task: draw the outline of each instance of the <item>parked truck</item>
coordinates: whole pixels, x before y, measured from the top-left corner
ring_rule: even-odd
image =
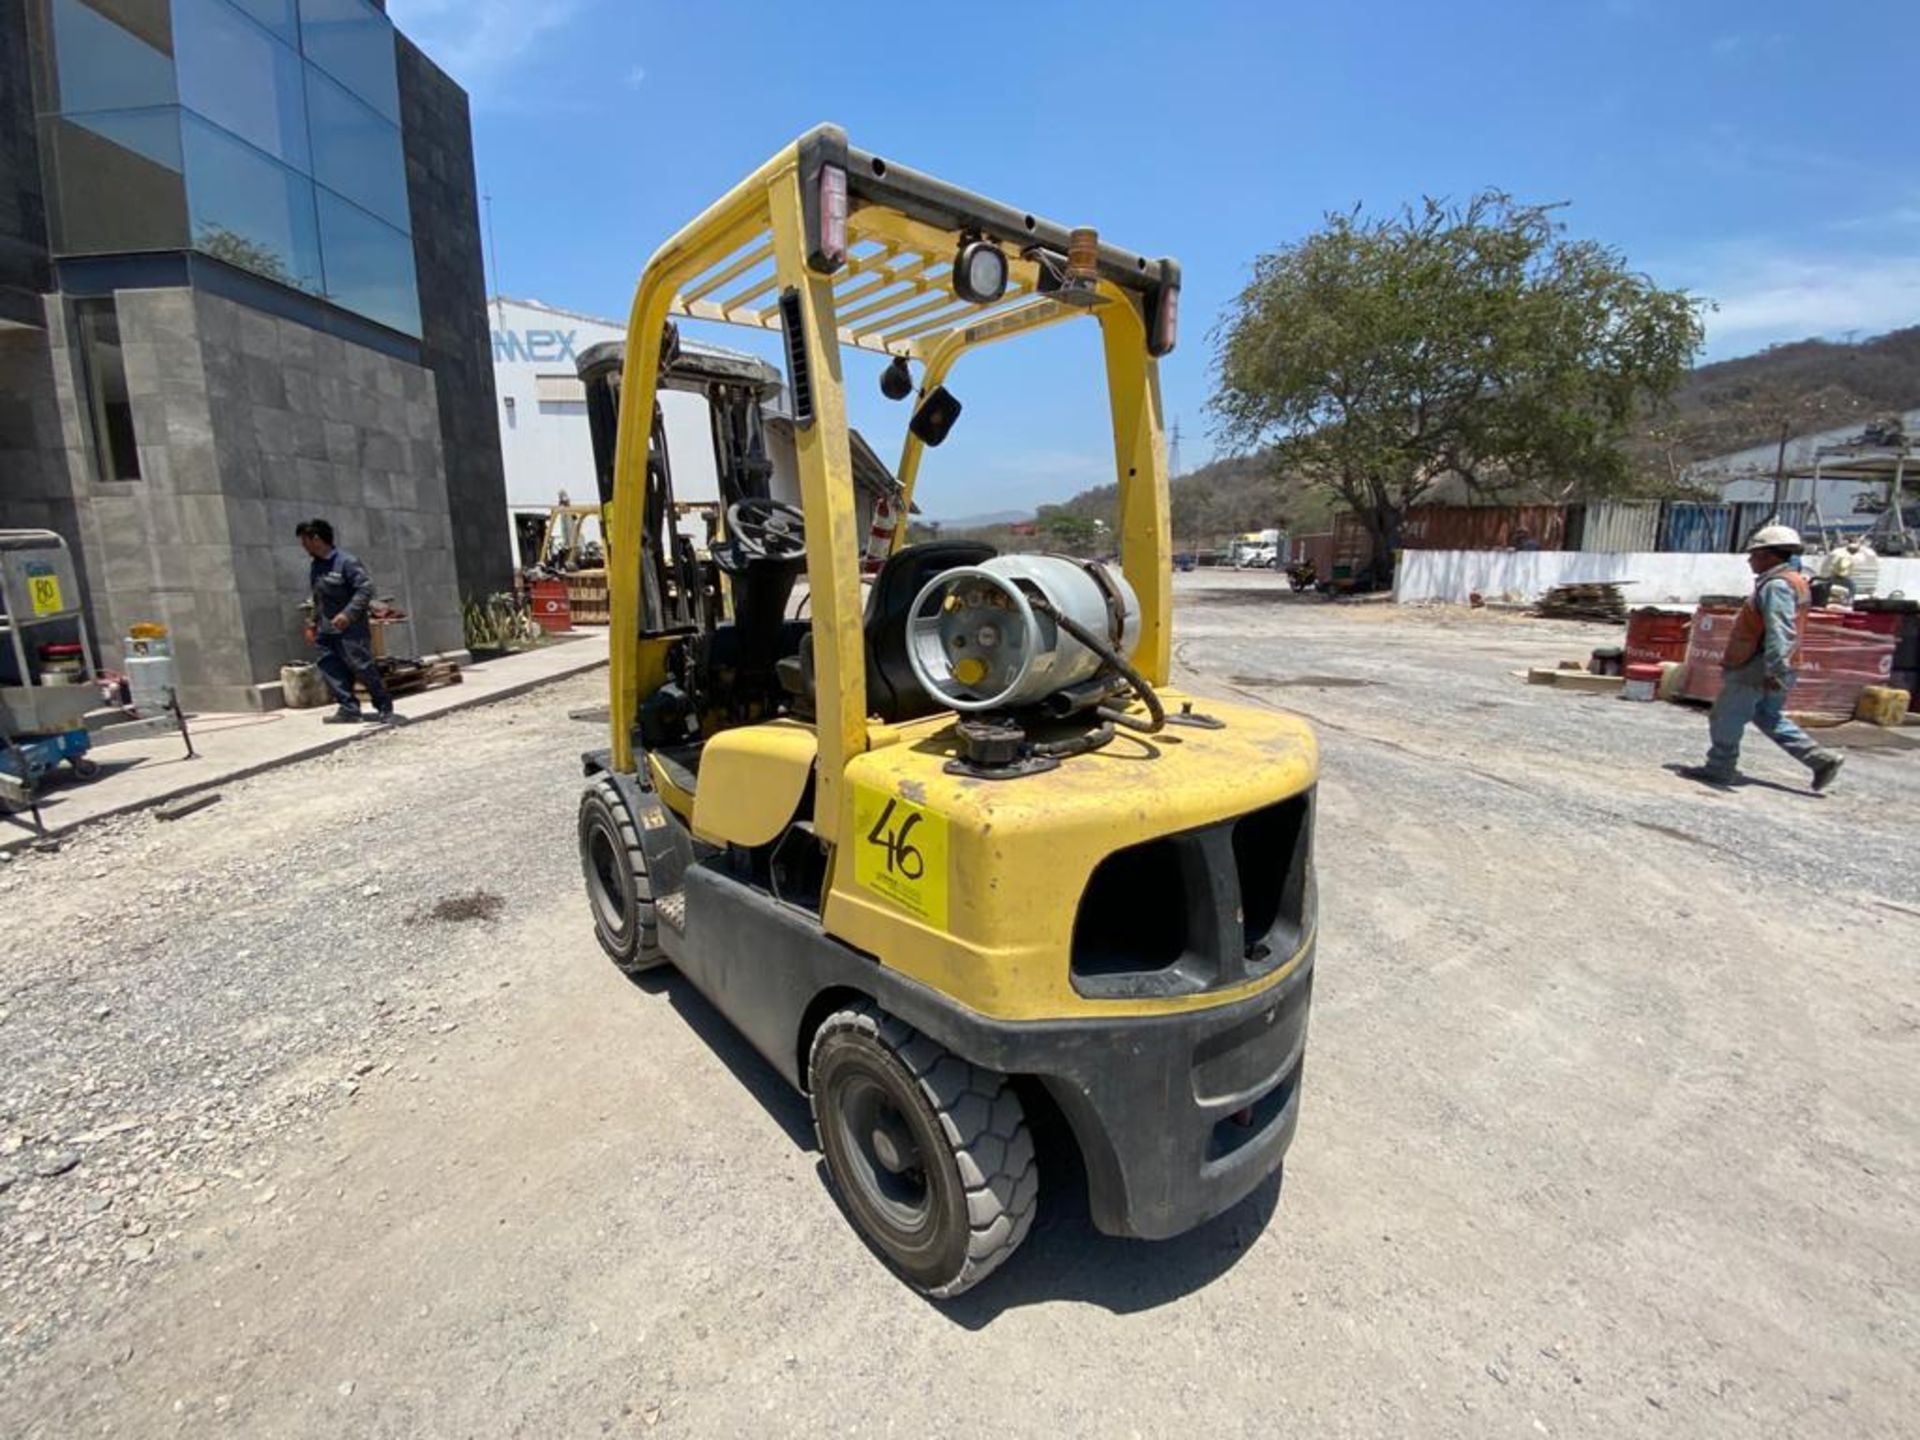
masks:
[[[1285,541],[1285,533],[1276,527],[1236,535],[1229,548],[1229,560],[1234,568],[1275,568],[1280,562]]]

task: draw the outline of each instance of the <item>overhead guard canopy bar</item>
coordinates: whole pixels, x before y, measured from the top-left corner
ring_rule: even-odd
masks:
[[[839,127],[822,125],[801,138],[794,150],[807,231],[817,236],[820,172],[830,164],[846,171],[849,209],[848,250],[842,257],[808,254],[809,269],[832,278],[840,341],[855,348],[924,359],[948,337],[948,327],[966,328],[1046,296],[1038,263],[1020,256],[1037,248],[1063,257],[1069,248],[1070,227],[1021,211],[850,145]],[[673,298],[669,312],[693,318],[765,329],[780,328],[771,243],[761,235],[739,252],[721,256]],[[947,279],[962,236],[991,239],[1007,250],[1011,273],[1007,295],[987,305],[971,305],[953,296]],[[1150,259],[1102,242],[1096,263],[1101,280],[1138,297],[1150,315],[1165,288],[1180,286],[1178,265],[1170,259]]]
[[[850,207],[865,201],[890,207],[941,230],[956,233],[975,232],[1000,241],[1016,253],[1033,245],[1064,255],[1069,247],[1071,227],[1026,213],[848,144],[844,131],[823,125],[802,139],[799,146],[803,194],[817,194],[819,166],[837,162],[847,169]],[[1098,249],[1099,275],[1120,287],[1150,295],[1165,283],[1180,284],[1179,264],[1168,258],[1151,259],[1103,242]]]

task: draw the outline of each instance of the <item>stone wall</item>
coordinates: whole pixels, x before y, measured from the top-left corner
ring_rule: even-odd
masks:
[[[306,598],[307,562],[292,533],[297,521],[319,515],[334,523],[339,543],[367,562],[381,596],[391,598],[412,616],[412,628],[393,631],[395,649],[425,654],[459,650],[461,626],[432,376],[419,366],[217,296],[187,288],[119,291],[116,300],[142,473],[140,481],[101,482],[87,450],[69,451],[70,475],[93,593],[96,638],[111,665],[129,623],[160,620],[173,632],[183,697],[190,706],[226,710],[258,703],[255,686],[276,681],[281,663],[310,653],[300,634],[299,604]],[[57,300],[48,305],[55,385],[66,416],[85,415],[80,378]]]
[[[43,330],[0,326],[0,528],[52,529],[70,543],[85,595],[90,591],[70,473],[69,448],[84,443],[78,424],[65,424],[54,382],[48,335]]]
[[[39,326],[39,295],[47,288],[48,262],[43,189],[40,175],[25,3],[0,3],[0,321]]]
[[[437,382],[440,429],[460,591],[464,597],[477,597],[511,588],[512,566],[497,400],[495,390],[467,94],[404,36],[399,36],[397,50],[403,131],[422,324],[422,357]]]

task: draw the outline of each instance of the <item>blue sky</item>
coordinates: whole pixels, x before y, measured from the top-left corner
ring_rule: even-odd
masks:
[[[1209,327],[1257,254],[1308,233],[1327,210],[1503,187],[1522,199],[1567,201],[1570,230],[1619,246],[1638,269],[1713,298],[1708,359],[1812,334],[1862,336],[1920,321],[1920,176],[1905,59],[1920,50],[1917,0],[1493,0],[1056,5],[807,5],[785,0],[389,0],[394,19],[471,91],[480,182],[492,194],[501,290],[567,307],[623,317],[639,267],[660,240],[795,134],[824,119],[844,124],[858,144],[1066,223],[1093,223],[1113,242],[1184,265],[1183,344],[1162,367],[1166,419],[1181,421],[1188,467],[1208,457]],[[968,413],[927,470],[926,509],[950,516],[1033,505],[1109,479],[1111,461],[1092,325],[1075,325],[983,354],[954,376]],[[849,363],[854,421],[890,455],[904,420],[859,361]]]

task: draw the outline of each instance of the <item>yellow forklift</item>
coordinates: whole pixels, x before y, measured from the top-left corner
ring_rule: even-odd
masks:
[[[1092,1221],[1107,1233],[1155,1240],[1183,1232],[1236,1203],[1279,1168],[1297,1122],[1317,921],[1312,849],[1316,741],[1298,719],[1179,695],[1169,685],[1171,601],[1168,493],[1156,364],[1175,344],[1180,271],[852,146],[842,130],[824,125],[785,148],[661,247],[640,276],[623,354],[654,357],[588,387],[612,527],[611,746],[588,756],[577,834],[598,940],[626,973],[675,965],[811,1103],[829,1176],[857,1230],[905,1280],[935,1297],[960,1294],[1000,1266],[1028,1234],[1042,1177],[1032,1122],[1056,1123],[1083,1163]],[[865,595],[842,365],[849,350],[881,357],[881,391],[911,405],[898,471],[908,505],[925,450],[942,442],[962,410],[948,384],[957,361],[974,350],[1076,320],[1099,326],[1110,402],[1120,503],[1118,566],[947,541],[895,546]],[[772,498],[757,390],[709,391],[726,536],[701,558],[674,541],[670,458],[655,396],[675,379],[679,319],[753,326],[780,335],[799,474],[799,504]]]

